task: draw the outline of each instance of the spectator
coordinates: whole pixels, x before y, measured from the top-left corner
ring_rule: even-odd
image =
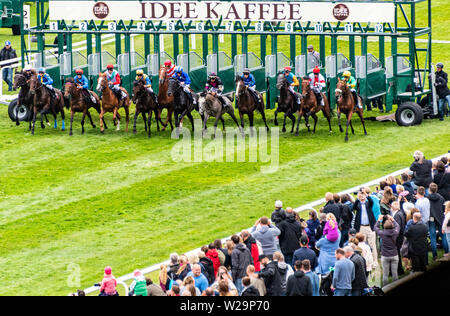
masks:
[[[355,267],[352,261],[351,261],[345,257],[345,253],[343,249],[339,248],[335,252],[336,261],[333,278],[332,284],[332,288],[334,288],[334,296],[351,296],[352,288],[352,283],[355,278]]]
[[[430,214],[430,203],[429,199],[425,197],[426,191],[424,187],[420,186],[417,191],[415,207],[419,210],[421,214],[422,222],[427,225],[429,220]]]
[[[393,195],[394,194],[397,194],[396,187],[397,183],[396,185],[396,178],[392,176],[389,176],[386,180],[387,183],[392,190]]]
[[[220,239],[216,239],[218,240],[215,240],[213,244],[214,244],[215,249],[217,250],[220,262],[220,265],[223,266],[227,267],[231,266],[231,264],[230,262],[227,266],[226,261],[226,256],[228,256],[227,249],[224,249],[222,246],[222,242]],[[231,258],[228,260],[231,261]]]
[[[167,296],[166,292],[159,286],[153,283],[151,279],[150,278],[146,278],[146,285],[148,296]]]
[[[302,235],[302,228],[299,222],[295,218],[295,214],[292,208],[288,207],[285,212],[287,217],[277,225],[277,226],[280,231],[279,240],[281,251],[283,253],[284,257],[289,264],[291,264],[294,252],[299,248],[299,240]]]
[[[439,97],[439,112],[439,118],[442,122],[444,120],[444,116],[445,102],[450,110],[450,90],[448,87],[448,77],[447,73],[443,71],[443,63],[437,63],[436,68],[435,76],[435,81],[434,85],[436,86],[436,92]]]
[[[408,191],[408,195],[406,195],[406,200],[407,198],[408,202],[415,202],[414,193],[414,189],[407,173],[402,173],[401,178],[403,188],[404,186],[405,191]]]
[[[238,295],[238,291],[227,269],[223,266],[221,266],[218,270],[218,274],[216,275],[216,279],[211,288],[217,291],[219,291],[219,284],[220,282],[225,280],[227,283],[229,287],[229,292],[231,292],[235,295],[237,296]]]
[[[219,282],[219,296],[236,296],[236,295],[229,291],[229,287],[227,281],[223,280]]]
[[[428,243],[427,239],[428,233],[428,227],[423,223],[420,212],[416,212],[413,216],[413,223],[405,233],[405,237],[408,238],[409,245],[408,254],[411,260],[412,264],[412,270],[415,272],[422,271],[426,271],[427,256],[428,250]]]
[[[444,219],[444,206],[445,200],[438,192],[438,187],[435,183],[431,183],[429,187],[429,192],[428,199],[430,203],[430,217],[428,225],[429,227],[429,233],[433,258],[433,260],[437,260],[437,237],[436,233],[438,233],[442,240],[442,245],[445,253],[449,252],[446,236],[442,235],[439,228],[442,227]]]
[[[200,290],[195,285],[195,281],[193,277],[194,276],[187,276],[183,281],[180,288],[180,292],[183,293],[182,296],[186,296],[184,294],[187,289],[190,295],[191,296],[201,296],[202,294]]]
[[[380,217],[375,226],[375,230],[377,234],[381,239],[381,260],[383,272],[383,285],[386,285],[388,282],[389,272],[392,272],[393,281],[396,281],[398,278],[398,268],[399,260],[397,246],[397,238],[399,234],[400,230],[399,224],[395,221],[393,217],[389,215],[380,216]]]
[[[261,296],[257,288],[252,285],[251,282],[250,278],[247,276],[242,279],[242,282],[244,287],[241,296]]]
[[[319,65],[320,63],[320,53],[314,50],[314,49],[313,45],[309,45],[307,48],[308,52],[309,55],[313,56],[315,65]]]
[[[323,233],[326,238],[331,242],[335,242],[339,237],[339,232],[335,216],[334,217],[333,213],[328,213],[326,219],[327,220],[324,229]]]
[[[308,248],[308,240],[307,236],[302,236],[300,239],[300,249],[296,250],[293,256],[292,266],[293,264],[294,266],[296,261],[302,261],[306,259],[309,260],[311,267],[312,270],[315,270],[318,265],[318,262],[316,254],[314,251]]]
[[[355,251],[351,246],[344,247],[345,257],[354,263],[355,271],[355,277],[352,283],[352,287],[351,296],[362,296],[363,290],[369,287],[367,283],[366,266],[365,259],[361,256],[359,252]]]
[[[333,194],[329,192],[327,192],[325,196],[326,205],[324,207],[322,211],[322,213],[329,214],[327,213],[332,213],[335,217],[337,222],[339,222],[341,215],[339,206],[335,203]]]
[[[190,264],[189,264],[186,256],[180,256],[178,259],[179,267],[175,275],[175,280],[179,280],[183,281],[187,275],[191,270],[191,268]]]
[[[252,285],[256,288],[257,288],[261,296],[265,296],[267,292],[266,289],[265,285],[264,280],[258,278],[258,276],[255,272],[255,268],[253,265],[249,265],[247,268],[247,276],[250,278],[251,284]]]
[[[180,296],[180,287],[176,284],[174,284],[171,289],[171,290],[167,292],[168,296]]]
[[[133,274],[134,275],[134,279],[130,286],[129,292],[129,296],[148,296],[147,287],[147,283],[145,278],[141,272],[140,270],[136,269]]]
[[[277,225],[286,218],[286,216],[285,212],[282,207],[282,201],[277,200],[275,203],[275,209],[272,214],[271,217],[271,221]]]
[[[391,210],[390,214],[393,218],[398,224],[400,229],[399,232],[398,236],[396,240],[396,244],[398,257],[398,275],[400,275],[404,274],[404,271],[402,263],[401,252],[401,248],[403,244],[404,240],[404,235],[406,224],[406,217],[405,213],[401,210],[399,201],[396,201],[391,204]],[[399,185],[398,188],[400,187]]]
[[[170,254],[170,263],[168,267],[167,273],[165,286],[165,291],[170,290],[174,280],[177,272],[180,266],[178,262],[178,255],[177,253],[174,253]]]
[[[318,273],[322,275],[327,274],[330,270],[330,268],[334,267],[336,260],[335,256],[335,252],[339,247],[339,239],[334,242],[330,242],[327,238],[323,237],[317,242],[316,246],[320,251],[318,259]]]
[[[260,255],[260,261],[264,268],[257,274],[259,278],[263,278],[266,288],[267,292],[267,296],[281,296],[282,292],[281,283],[281,279],[276,262],[271,261],[267,255],[263,254],[264,255]]]
[[[241,237],[244,242],[244,243],[249,250],[250,250],[253,261],[253,264],[255,268],[255,271],[258,272],[260,271],[260,266],[259,259],[260,251],[256,240],[255,239],[248,231],[244,230],[241,234]]]
[[[112,271],[111,267],[107,266],[104,270],[104,277],[101,283],[99,296],[119,296],[119,295],[116,289],[117,283],[116,278],[112,275]]]
[[[226,243],[227,256],[225,262],[225,266],[229,269],[231,269],[232,265],[231,264],[231,255],[235,245],[233,241],[232,240],[228,240]]]
[[[278,251],[274,253],[273,257],[273,261],[277,263],[278,271],[280,275],[282,292],[282,296],[285,296],[286,292],[286,287],[288,278],[293,274],[294,274],[294,272],[291,266],[285,262],[285,261],[284,257],[282,253]]]
[[[206,256],[204,251],[199,251],[198,254],[199,261],[198,262],[201,268],[201,273],[205,276],[208,281],[208,286],[214,282],[215,280],[215,276],[216,274],[214,270],[214,265],[212,261],[212,260],[207,257]],[[208,247],[204,247],[203,250],[208,250]]]
[[[353,244],[357,247],[361,249],[361,254],[364,259],[365,259],[366,269],[366,275],[368,276],[371,274],[372,270],[373,262],[373,258],[371,249],[367,243],[365,243],[365,235],[361,233],[357,233],[354,238]]]
[[[198,288],[195,287],[194,284],[190,284],[186,286],[182,296],[200,296],[200,294],[198,292]]]
[[[373,268],[376,268],[378,264],[378,258],[376,242],[376,236],[374,230],[374,226],[376,222],[372,209],[373,203],[371,199],[367,199],[367,195],[363,192],[358,192],[358,200],[356,200],[353,208],[355,212],[354,221],[354,227],[357,232],[360,232],[365,235],[365,239],[372,250],[373,260]]]
[[[435,183],[438,187],[438,192],[446,201],[450,200],[450,172],[446,172],[446,168],[444,162],[440,161],[436,163],[436,168],[437,172],[433,179],[433,183]]]
[[[274,252],[277,251],[277,245],[275,239],[275,237],[280,235],[281,231],[277,227],[272,225],[268,219],[268,218],[264,216],[255,223],[250,232],[255,239],[261,243],[262,249],[264,254],[271,258]],[[260,228],[258,229],[258,225]]]
[[[353,215],[352,211],[353,207],[353,204],[349,195],[348,194],[344,194],[340,196],[341,200],[341,220],[339,224],[342,238],[341,237],[340,243],[340,247],[344,247],[343,246],[348,240],[348,233],[351,227],[351,224],[353,220]]]
[[[8,63],[1,66],[3,74],[3,80],[7,83],[8,87],[8,91],[13,91],[13,68],[10,66],[15,63],[14,62]],[[5,47],[0,51],[0,62],[1,62],[12,59],[17,58],[16,50],[11,47],[11,43],[10,41],[6,41],[5,43]]]
[[[319,218],[320,225],[319,226],[317,229],[316,234],[316,242],[322,238],[323,236],[323,230],[325,226],[326,222],[326,214],[324,213],[320,213]]]
[[[214,244],[212,243],[208,245],[207,253],[206,251],[205,256],[211,260],[213,264],[214,274],[214,278],[217,274],[218,270],[221,265],[218,252],[215,248]]]
[[[318,229],[320,225],[320,222],[317,217],[317,211],[313,210],[309,212],[309,219],[306,221],[308,230],[307,231],[307,235],[309,240],[309,244],[311,248],[311,249],[315,249],[316,238],[316,234]],[[294,259],[292,264],[294,264],[295,263]]]
[[[294,274],[289,277],[287,281],[286,296],[313,296],[313,292],[311,279],[307,276],[305,274],[302,270],[302,262],[298,260],[295,263],[295,270]]]
[[[413,156],[415,160],[410,166],[410,170],[414,172],[413,182],[417,187],[422,186],[427,188],[432,181],[432,162],[424,157],[423,153],[419,151],[416,151]]]
[[[312,271],[311,270],[310,260],[306,259],[302,261],[302,270],[305,274],[311,281],[312,289],[312,296],[320,296],[320,291],[319,293],[320,287],[320,283],[318,275]]]
[[[446,235],[447,243],[449,246],[450,244],[450,201],[447,201],[445,204],[445,215],[442,227],[442,233]],[[447,253],[447,257],[448,255],[449,257],[450,253]]]
[[[383,197],[381,200],[380,205],[381,215],[389,215],[390,213],[391,203],[396,200],[393,191],[391,187],[386,187],[384,191]]]
[[[231,255],[232,259],[232,276],[234,280],[236,286],[238,290],[238,294],[240,295],[243,288],[241,279],[246,275],[246,270],[249,264],[253,264],[251,254],[249,250],[241,241],[239,236],[233,235],[231,239],[235,245]]]

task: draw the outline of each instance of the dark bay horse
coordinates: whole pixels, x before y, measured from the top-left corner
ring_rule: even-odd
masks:
[[[185,92],[183,87],[178,80],[174,78],[170,78],[169,81],[168,91],[167,92],[169,97],[172,96],[174,97],[174,104],[175,124],[177,131],[177,135],[179,135],[180,122],[183,120],[184,116],[188,116],[189,120],[191,121],[192,127],[192,131],[194,131],[194,121],[191,113],[194,109],[194,105],[191,101],[187,93]]]
[[[218,121],[221,120],[223,127],[223,131],[225,131],[225,123],[223,119],[223,114],[228,113],[236,124],[241,132],[242,134],[242,130],[235,116],[233,108],[231,104],[227,107],[223,107],[222,104],[218,98],[210,93],[205,93],[205,92],[200,95],[199,102],[199,112],[202,116],[203,122],[203,136],[205,136],[207,127],[207,121],[211,116],[215,117],[214,130],[214,136],[215,138]],[[226,96],[223,97],[226,98]]]
[[[53,99],[49,90],[40,82],[36,76],[33,76],[30,80],[30,91],[33,96],[33,116],[31,133],[34,135],[35,126],[35,122],[37,117],[37,113],[39,112],[41,121],[41,127],[44,127],[43,120],[43,115],[50,113],[54,116],[55,123],[54,128],[57,128],[57,114],[61,112],[62,122],[62,131],[66,130],[65,129],[64,99],[63,95],[60,90],[54,89],[55,93],[55,98]]]
[[[133,133],[137,134],[136,125],[137,118],[141,113],[144,120],[145,128],[147,132],[147,120],[146,115],[148,115],[148,137],[151,137],[151,122],[152,114],[154,111],[158,132],[160,129],[159,125],[158,110],[158,104],[154,100],[152,96],[145,86],[145,83],[143,79],[133,82],[133,101],[136,105],[134,120]]]
[[[283,73],[280,73],[277,78],[277,84],[276,86],[279,91],[280,89],[280,96],[278,100],[278,106],[275,112],[275,118],[274,122],[275,126],[278,126],[277,116],[279,112],[284,112],[284,120],[283,125],[282,132],[286,132],[286,120],[288,116],[292,121],[292,126],[291,133],[293,133],[295,125],[296,119],[294,113],[298,112],[300,107],[296,101],[290,90],[290,84]]]
[[[116,131],[120,131],[120,121],[121,117],[118,112],[121,107],[123,107],[125,111],[126,117],[126,127],[125,131],[128,132],[129,118],[129,114],[130,98],[128,92],[123,87],[119,88],[127,95],[125,99],[119,101],[118,97],[115,94],[109,86],[106,73],[100,73],[98,80],[97,91],[102,91],[102,104],[100,116],[100,129],[101,133],[104,133],[103,122],[105,113],[112,112],[113,114],[113,119],[114,123],[117,127]],[[116,124],[116,119],[118,120]]]
[[[89,109],[94,108],[100,115],[101,111],[100,106],[100,101],[98,95],[94,92],[90,92],[96,100],[95,104],[89,99],[88,101],[84,96],[81,89],[78,88],[73,79],[74,78],[68,78],[65,84],[65,90],[64,97],[69,99],[71,101],[66,104],[66,108],[70,109],[71,113],[70,128],[69,136],[73,135],[72,127],[75,113],[83,113],[81,122],[82,130],[82,134],[86,133],[85,132],[84,125],[86,115],[87,115],[93,128],[97,128],[93,122]],[[103,121],[106,128],[106,123]]]
[[[166,67],[160,67],[159,75],[159,79],[158,102],[158,119],[163,126],[163,132],[169,123],[173,131],[172,116],[174,109],[174,96],[168,96],[169,78]],[[167,109],[167,118],[165,123],[162,123],[161,116],[163,109]]]
[[[244,128],[244,117],[245,113],[249,118],[251,135],[253,135],[254,117],[254,111],[257,110],[261,113],[266,128],[269,132],[269,128],[266,121],[265,112],[265,108],[263,102],[259,102],[259,105],[255,100],[249,91],[247,86],[245,85],[244,81],[241,76],[237,75],[235,79],[236,85],[236,97],[238,101],[238,107],[241,123],[241,127]],[[262,96],[260,96],[260,97],[262,101]]]
[[[341,123],[341,118],[340,120],[341,112],[345,114],[347,118],[345,142],[348,142],[348,130],[349,124],[354,135],[354,130],[351,121],[352,115],[356,112],[360,118],[362,123],[365,135],[367,135],[363,114],[363,109],[356,106],[354,97],[350,89],[345,81],[339,80],[335,91],[337,104],[338,107],[337,112],[339,124],[339,128],[342,134],[343,130]],[[358,96],[358,97],[362,105],[362,99]]]
[[[311,88],[309,78],[306,77],[302,79],[302,98],[300,110],[298,114],[297,128],[295,135],[298,136],[299,134],[299,127],[300,121],[302,116],[305,116],[305,119],[309,133],[310,129],[309,120],[310,115],[314,120],[314,127],[313,132],[315,133],[318,120],[317,113],[322,110],[323,115],[327,118],[329,126],[329,132],[332,133],[331,122],[331,111],[329,103],[327,98],[324,93],[321,93],[324,102],[324,106],[321,106],[318,102],[317,98],[314,92]]]

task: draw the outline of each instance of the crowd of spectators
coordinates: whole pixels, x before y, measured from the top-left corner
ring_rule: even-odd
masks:
[[[353,195],[326,193],[325,204],[318,213],[313,210],[308,213],[309,219],[303,219],[290,207],[283,209],[282,201],[276,201],[270,219],[264,216],[257,220],[253,227],[233,236],[223,244],[219,239],[204,247],[195,255],[190,256],[174,254],[170,255],[170,264],[161,266],[158,284],[153,283],[151,279],[145,278],[139,270],[134,271],[134,280],[130,287],[130,295],[151,296],[315,296],[325,295],[346,296],[359,296],[370,293],[369,278],[380,262],[382,273],[382,286],[406,273],[426,270],[428,264],[429,242],[433,260],[438,258],[438,244],[442,246],[445,256],[449,256],[450,228],[450,168],[447,156],[435,162],[426,159],[422,153],[417,151],[409,171],[398,177],[389,177],[375,188],[363,187]],[[118,295],[111,267],[106,267],[103,281],[100,285],[100,295]]]

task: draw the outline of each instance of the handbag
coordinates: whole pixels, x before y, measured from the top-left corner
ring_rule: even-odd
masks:
[[[402,257],[408,257],[409,249],[409,242],[407,238],[405,238],[401,247],[400,252],[400,253]]]

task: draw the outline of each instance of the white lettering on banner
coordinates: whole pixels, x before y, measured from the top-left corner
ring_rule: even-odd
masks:
[[[340,22],[351,23],[355,22],[368,23],[393,23],[395,19],[395,4],[378,2],[370,3],[341,2],[337,3],[329,2],[304,2],[292,1],[264,2],[228,1],[149,1],[142,0],[120,1],[93,1],[49,0],[50,20],[105,20],[109,21],[118,20],[173,20],[196,21],[218,20],[221,18],[226,21],[248,20],[255,21],[277,21],[286,22],[290,21],[317,22]]]

